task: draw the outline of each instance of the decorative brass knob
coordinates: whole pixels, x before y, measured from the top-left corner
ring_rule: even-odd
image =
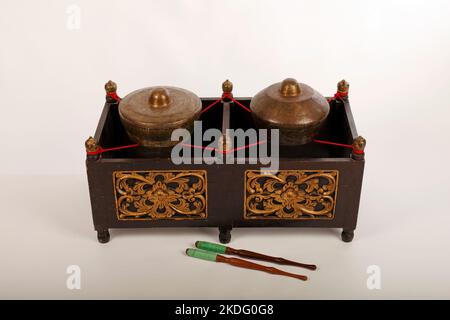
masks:
[[[95,139],[91,136],[86,140],[85,144],[86,152],[96,152],[99,148],[99,147]]]
[[[149,105],[152,107],[156,108],[167,107],[170,103],[170,98],[168,92],[165,88],[154,88],[150,94],[149,101]]]
[[[347,94],[349,90],[349,83],[345,80],[341,80],[337,85],[337,90],[340,94],[341,93]]]
[[[106,86],[104,86],[106,93],[110,93],[118,91],[117,90],[117,84],[114,82],[110,80],[104,85]]]
[[[301,90],[299,84],[296,79],[290,78],[286,78],[288,79],[283,80],[281,84],[280,93],[284,96],[288,97],[289,96],[298,96],[301,92]]]
[[[226,81],[222,83],[222,87],[223,93],[227,93],[227,94],[231,93],[233,89],[233,85],[232,82],[227,79]]]
[[[358,152],[359,153],[364,153],[364,152],[366,145],[366,140],[361,136],[359,136],[355,138],[352,145],[354,150]]]

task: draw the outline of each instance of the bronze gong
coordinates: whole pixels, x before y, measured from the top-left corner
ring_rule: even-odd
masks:
[[[120,101],[119,108],[120,117],[128,135],[131,140],[143,146],[150,147],[169,147],[175,145],[179,141],[171,141],[171,137],[172,131],[178,128],[185,128],[192,131],[194,121],[199,118],[202,106],[200,98],[192,92],[181,88],[168,86],[161,86],[157,87],[150,87],[138,90],[131,93],[126,96]]]
[[[288,78],[280,82],[273,84],[259,92],[252,98],[250,106],[256,124],[259,128],[280,129],[280,145],[301,145],[310,142],[323,124],[329,113],[329,106],[327,100],[319,93],[311,87],[292,78]]]

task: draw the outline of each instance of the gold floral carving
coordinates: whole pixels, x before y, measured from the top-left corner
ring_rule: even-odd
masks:
[[[290,219],[294,220],[333,219],[338,185],[338,170],[319,170],[315,171],[301,170],[283,170],[272,173],[266,173],[256,170],[249,170],[245,172],[245,188],[244,219]]]
[[[113,179],[116,202],[117,215],[119,220],[149,220],[168,219],[172,220],[195,219],[207,219],[207,188],[206,171],[202,170],[193,170],[191,171],[118,171],[113,173]]]

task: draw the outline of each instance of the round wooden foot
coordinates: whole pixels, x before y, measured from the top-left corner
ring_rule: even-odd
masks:
[[[222,244],[226,244],[230,242],[231,240],[231,232],[232,228],[230,227],[219,227],[219,240]]]
[[[100,231],[97,231],[97,237],[99,242],[101,243],[105,243],[109,242],[110,238],[110,235],[108,230],[104,230]]]
[[[341,235],[342,241],[347,242],[351,242],[353,240],[354,236],[354,231],[352,230],[343,230]]]

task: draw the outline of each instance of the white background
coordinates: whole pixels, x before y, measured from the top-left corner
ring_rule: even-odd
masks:
[[[0,298],[387,298],[450,298],[449,254],[450,194],[448,160],[449,156],[448,131],[450,75],[450,1],[261,1],[174,0],[170,1],[2,0],[0,4],[0,92],[1,96],[0,185],[1,214],[0,235]],[[359,133],[367,139],[366,168],[358,225],[353,243],[340,242],[338,230],[271,229],[234,231],[231,245],[316,263],[319,268],[306,283],[186,258],[182,252],[196,240],[217,241],[217,230],[170,230],[112,231],[112,241],[106,245],[98,244],[93,230],[84,164],[84,140],[93,134],[104,102],[103,84],[110,78],[119,84],[118,95],[149,85],[175,85],[191,90],[201,96],[219,96],[222,81],[228,78],[233,82],[235,96],[251,96],[265,87],[288,77],[294,77],[326,95],[333,95],[338,81],[344,78],[351,83],[350,99]],[[81,265],[82,273],[82,290],[69,291],[66,287],[66,267],[71,264]],[[382,290],[367,290],[367,266],[379,265],[382,272]],[[81,10],[81,29],[69,30],[67,8],[76,4]]]

